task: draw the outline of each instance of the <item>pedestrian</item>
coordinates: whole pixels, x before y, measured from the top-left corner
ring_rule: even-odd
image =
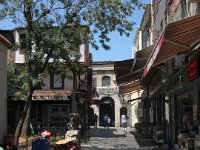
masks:
[[[183,116],[183,128],[184,130],[189,132],[190,131],[191,131],[193,126],[192,125],[192,121],[191,123],[192,120],[188,112],[185,112]]]
[[[97,129],[98,116],[95,112],[94,119],[94,128]]]
[[[123,115],[122,113],[121,118],[121,126],[122,126],[124,131],[128,130],[127,129],[127,118],[124,113]]]
[[[107,114],[103,117],[104,128],[107,128],[108,130],[109,126],[108,124],[109,116]]]

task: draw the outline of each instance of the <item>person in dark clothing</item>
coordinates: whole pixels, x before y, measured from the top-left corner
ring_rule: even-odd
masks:
[[[95,112],[94,119],[94,128],[97,129],[98,116]]]
[[[104,128],[108,127],[107,128],[108,130],[109,127],[108,120],[110,119],[108,115],[106,114],[103,118]]]

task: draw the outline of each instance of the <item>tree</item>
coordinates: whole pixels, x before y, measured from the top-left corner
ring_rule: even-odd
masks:
[[[25,100],[25,105],[15,133],[15,141],[18,145],[18,140],[22,130],[23,124],[27,127],[30,116],[28,112],[30,110],[33,91],[43,85],[42,81],[47,70],[55,71],[66,75],[66,62],[71,69],[75,69],[80,68],[78,61],[79,55],[77,52],[77,44],[90,42],[95,49],[99,49],[98,41],[103,48],[107,50],[111,48],[108,46],[109,40],[108,33],[117,30],[122,35],[124,34],[128,36],[130,31],[132,30],[133,24],[129,19],[132,15],[135,8],[141,5],[137,0],[7,0],[2,2],[1,7],[0,20],[10,18],[16,24],[17,30],[23,31],[26,35],[24,43],[25,43],[25,48],[23,51],[25,58],[25,67],[19,73],[20,79],[23,79],[22,84]],[[99,39],[96,41],[94,34],[98,34]],[[15,48],[19,47],[20,43],[16,43]],[[52,63],[49,63],[50,59]]]

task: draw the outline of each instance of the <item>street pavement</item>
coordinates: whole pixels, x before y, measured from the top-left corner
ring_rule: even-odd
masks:
[[[134,131],[132,128],[128,128],[127,132],[123,131],[123,129],[119,127],[111,127],[108,129],[104,129],[103,127],[99,127],[96,129],[93,128],[95,127],[91,127],[89,133],[89,140],[86,142],[82,142],[81,145],[81,150],[159,150],[160,148],[150,139],[145,139]]]

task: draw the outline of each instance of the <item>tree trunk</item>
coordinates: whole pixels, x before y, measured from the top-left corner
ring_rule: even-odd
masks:
[[[24,12],[26,23],[25,32],[26,30],[26,46],[25,59],[25,63],[27,72],[31,75],[32,71],[32,69],[31,62],[27,59],[31,56],[32,48],[32,36],[31,31],[32,15],[31,16],[32,5],[31,1],[24,1],[24,7],[25,5]],[[15,132],[15,144],[18,145],[20,135],[21,135],[22,130],[25,119],[30,117],[30,115],[31,114],[27,113],[31,105],[33,90],[34,92],[33,86],[32,79],[29,75],[28,82],[27,80],[28,85],[27,100],[25,102],[24,108],[19,122]],[[28,123],[27,121],[25,126],[29,126],[26,124]]]
[[[30,92],[28,98],[27,96],[27,100],[25,102],[24,108],[21,115],[20,119],[15,132],[15,141],[14,141],[16,145],[17,146],[18,146],[19,138],[21,134],[23,125],[26,117],[27,115],[28,110],[31,104],[32,97],[32,93],[34,92]]]
[[[31,108],[30,110],[31,106],[29,104],[29,106],[26,117],[24,121],[22,129],[21,134],[20,136],[25,138],[28,136],[26,135],[30,135],[29,134],[30,125],[29,127],[30,124],[30,119],[31,115],[30,117],[31,111],[30,112]]]

